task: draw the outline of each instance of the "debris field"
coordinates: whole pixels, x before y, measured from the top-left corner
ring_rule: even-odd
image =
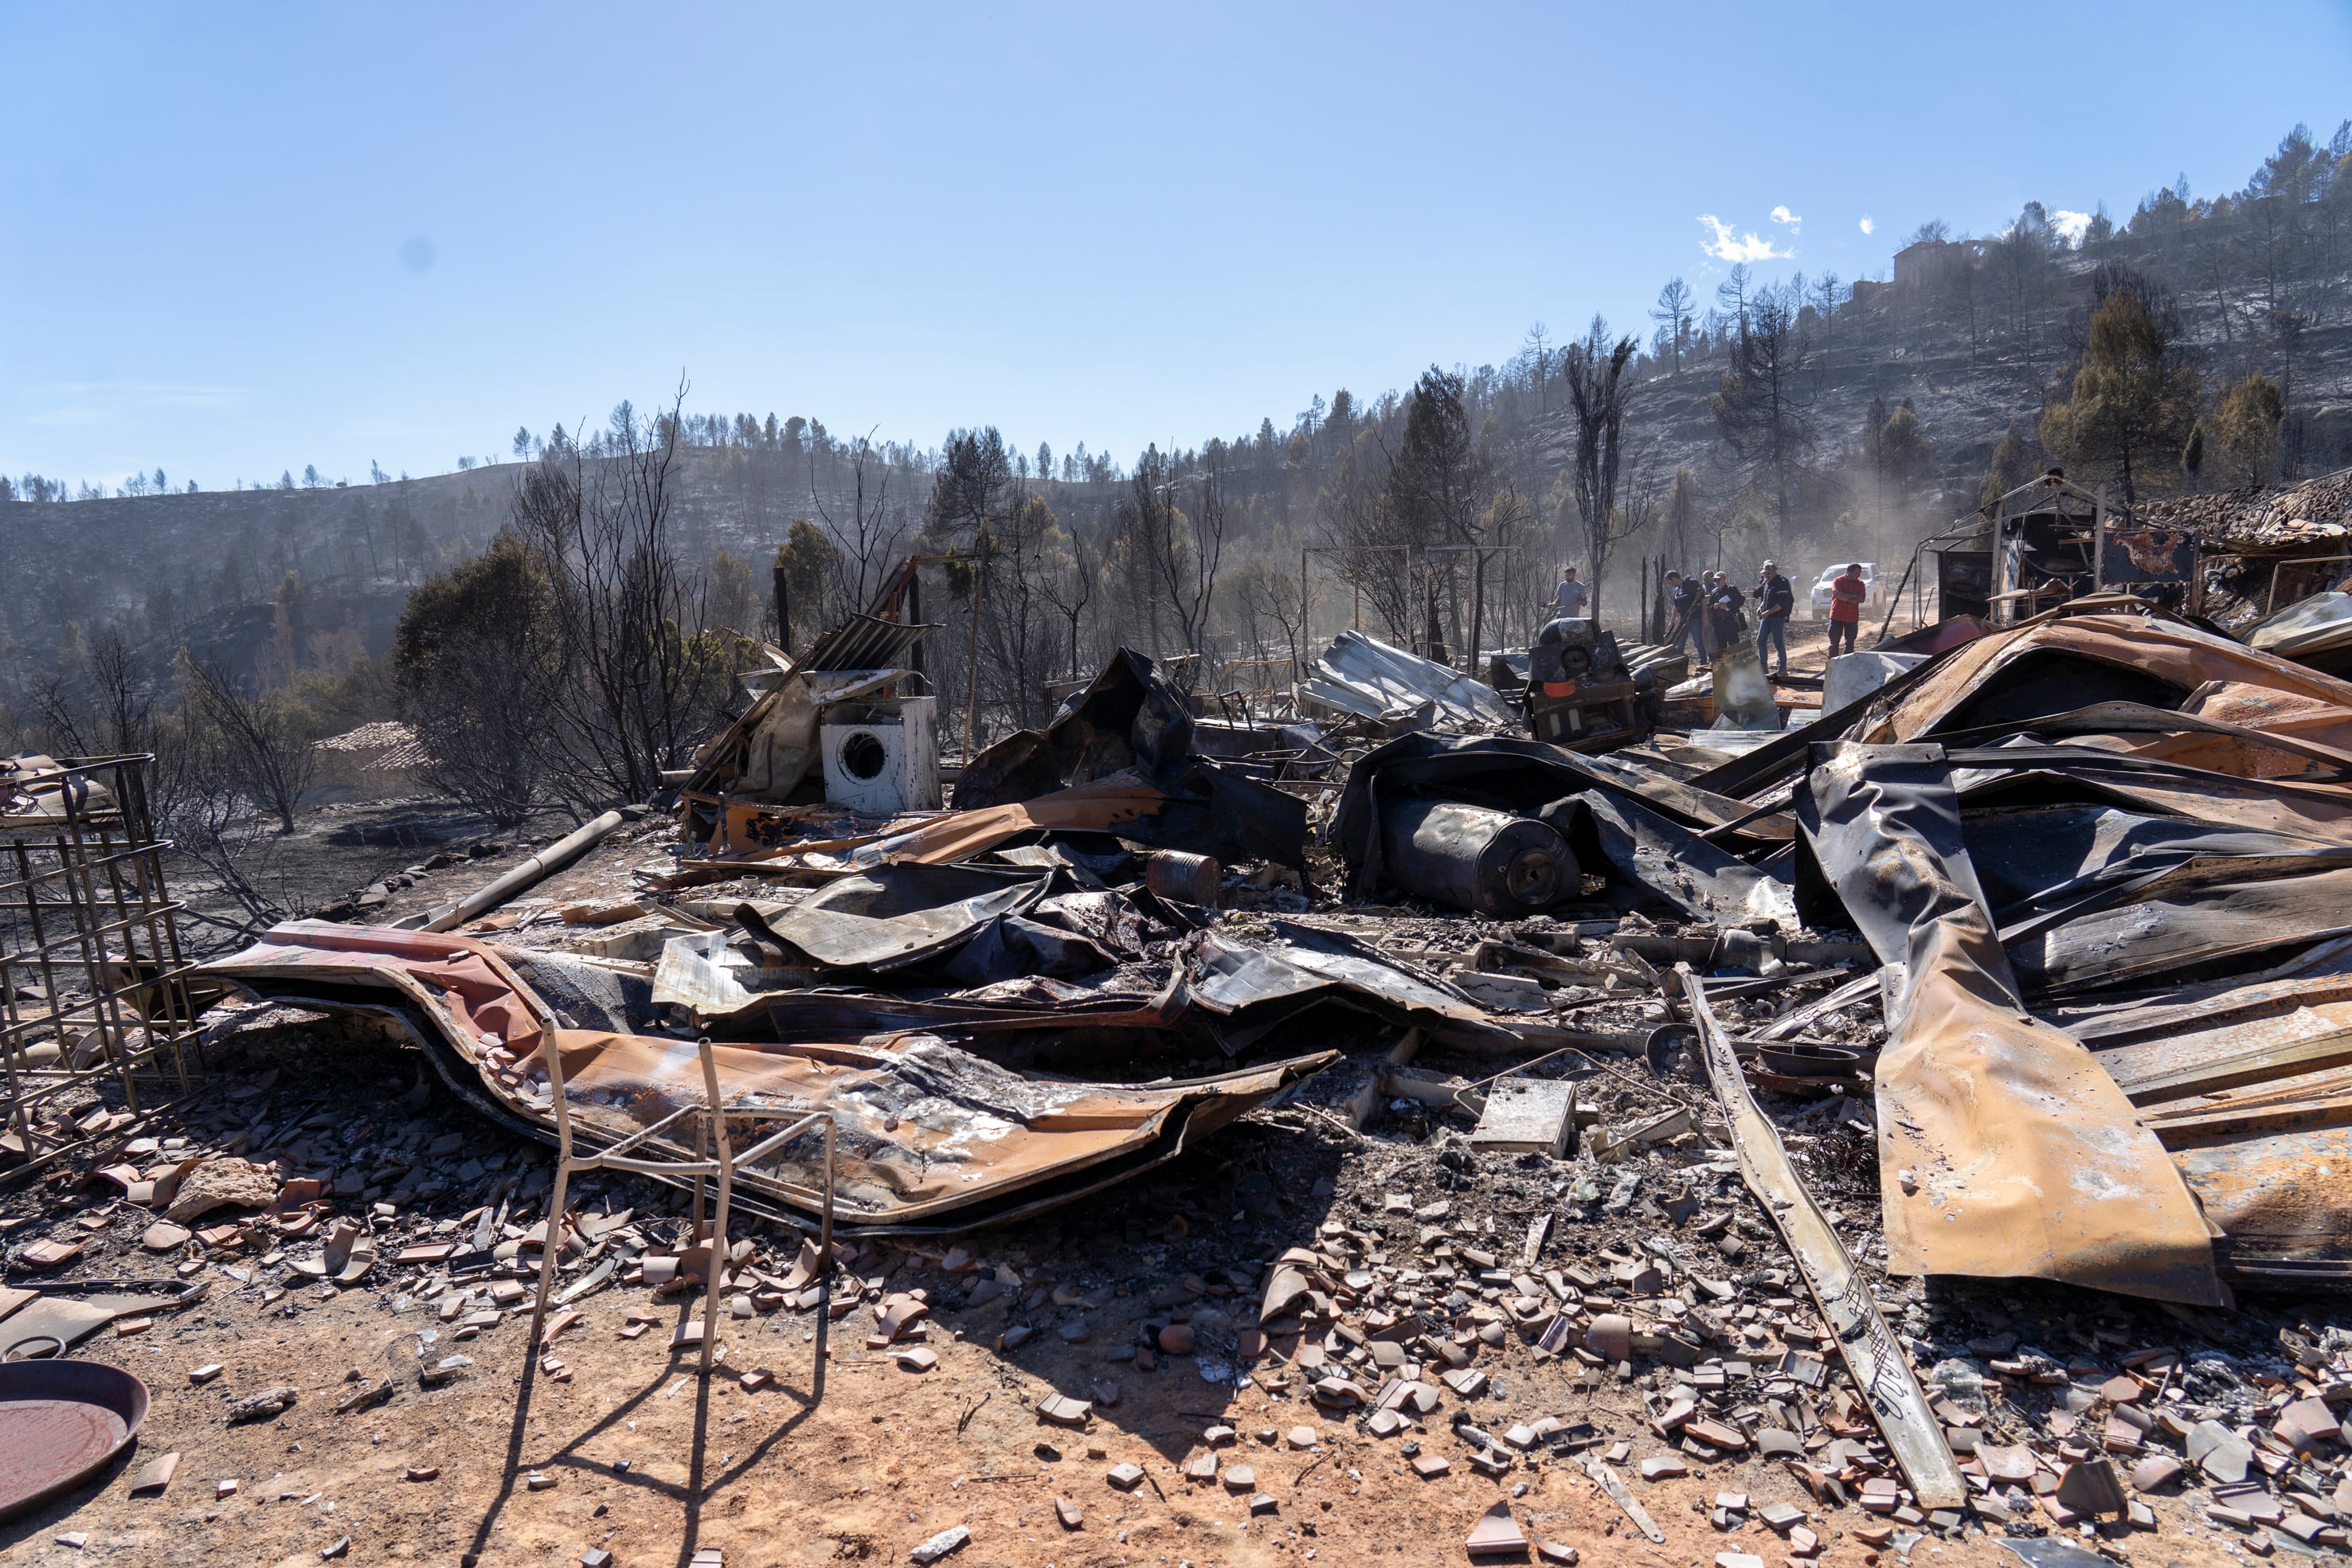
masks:
[[[45,1458],[5,1374],[100,1362],[146,1387],[80,1470],[48,1454],[51,1492],[0,1497],[11,1561],[686,1563],[2197,1563],[2346,1554],[2352,1444],[2352,685],[2123,592],[2002,627],[1950,621],[1720,728],[1659,727],[1708,697],[1654,651],[1585,641],[1612,695],[1533,740],[1495,685],[1350,634],[1317,670],[1316,721],[1211,719],[1148,658],[1123,653],[1041,730],[1000,740],[957,769],[952,796],[877,813],[809,797],[825,724],[892,722],[918,627],[866,616],[755,677],[750,706],[648,810],[614,811],[538,852],[453,853],[199,964],[180,951],[131,762],[18,758],[0,777],[9,1170],[0,1192],[0,1479]]]

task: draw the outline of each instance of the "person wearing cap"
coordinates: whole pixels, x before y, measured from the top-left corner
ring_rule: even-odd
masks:
[[[1556,618],[1579,618],[1583,616],[1590,598],[1590,589],[1578,580],[1577,570],[1573,566],[1563,566],[1553,599],[1545,608]]]
[[[1787,619],[1793,608],[1793,590],[1787,578],[1780,572],[1774,560],[1763,561],[1757,590],[1759,618],[1756,645],[1759,664],[1764,663],[1768,646],[1777,649],[1778,674],[1784,676],[1789,673],[1785,634]]]
[[[1860,574],[1860,562],[1849,562],[1840,576],[1832,580],[1830,613],[1828,657],[1834,658],[1842,652],[1852,653],[1855,648],[1861,608],[1867,599],[1868,586]]]

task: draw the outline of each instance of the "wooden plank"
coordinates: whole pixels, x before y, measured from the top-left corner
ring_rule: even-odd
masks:
[[[1906,1361],[1873,1301],[1868,1284],[1789,1158],[1772,1124],[1755,1103],[1728,1039],[1710,1010],[1704,984],[1685,963],[1675,967],[1700,1035],[1701,1054],[1727,1122],[1747,1185],[1781,1231],[1871,1412],[1922,1509],[1961,1508],[1969,1496],[1938,1423]]]

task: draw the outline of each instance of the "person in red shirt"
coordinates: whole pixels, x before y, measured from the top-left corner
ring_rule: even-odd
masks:
[[[1829,657],[1835,658],[1841,651],[1854,652],[1861,610],[1867,598],[1867,585],[1861,576],[1859,563],[1849,563],[1842,575],[1832,580],[1829,633]]]

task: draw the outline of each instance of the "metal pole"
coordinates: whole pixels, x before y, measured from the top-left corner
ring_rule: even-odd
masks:
[[[558,1035],[551,1021],[541,1019],[541,1050],[546,1059],[552,1106],[558,1133],[558,1157],[551,1194],[526,1364],[535,1365],[541,1346],[543,1325],[562,1244],[573,1151],[567,1098]]]
[[[835,1129],[833,1116],[828,1110],[824,1132],[825,1169],[824,1203],[822,1216],[819,1249],[821,1264],[829,1273],[833,1260],[832,1244],[835,1201]]]
[[[496,908],[566,867],[624,824],[646,814],[646,806],[633,805],[606,811],[553,845],[454,904],[443,906],[415,928],[433,933],[444,933]]]
[[[733,1170],[731,1143],[727,1132],[712,1044],[707,1037],[698,1040],[698,1050],[709,1105],[709,1119],[719,1163],[717,1206],[709,1270],[700,1361],[700,1374],[707,1378],[712,1367],[720,1293],[728,1258],[728,1233]]]

